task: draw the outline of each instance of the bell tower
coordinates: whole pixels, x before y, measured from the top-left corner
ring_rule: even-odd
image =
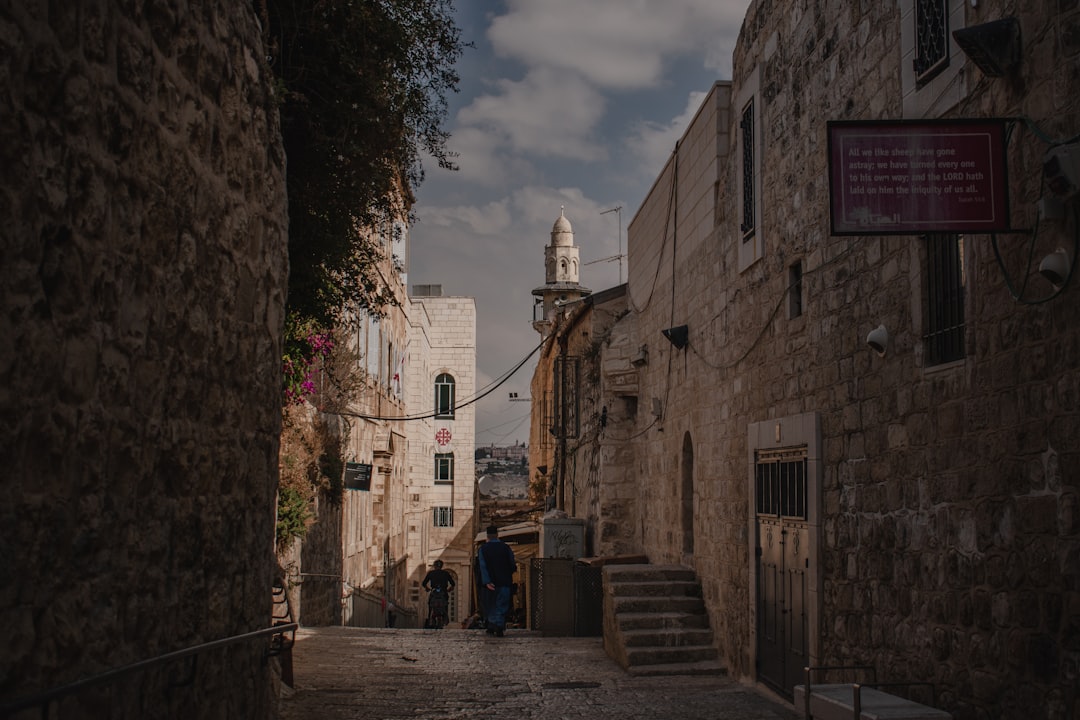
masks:
[[[574,245],[574,235],[571,224],[565,216],[564,208],[561,208],[560,216],[554,223],[550,236],[550,244],[545,247],[545,285],[534,289],[531,293],[538,298],[534,304],[534,315],[533,326],[543,337],[547,335],[553,325],[555,315],[562,306],[580,299],[591,294],[591,290],[579,285],[580,264],[578,247]],[[542,307],[541,317],[536,319],[536,307]]]

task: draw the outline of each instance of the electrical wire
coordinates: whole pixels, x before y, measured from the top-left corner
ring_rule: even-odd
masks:
[[[723,370],[735,367],[743,362],[758,345],[775,318],[791,290],[795,287],[796,283],[790,283],[784,288],[767,319],[747,349],[737,358],[729,363],[723,364],[716,364],[709,361],[705,355],[699,353],[695,345],[688,341],[688,345],[697,357],[707,366],[713,369]],[[806,271],[801,282],[805,281],[805,276],[812,276],[849,255],[853,252],[854,242],[850,240],[848,247],[836,256],[813,269]],[[709,320],[709,325],[720,316],[719,312]]]
[[[531,418],[531,413],[529,413],[520,417],[484,430],[477,431],[477,435],[483,433],[490,432],[496,428],[502,427],[516,421],[516,424],[506,432],[497,436],[500,441],[504,440],[517,430],[525,420]]]
[[[1032,268],[1039,231],[1040,214],[1036,208],[1036,218],[1034,227],[1030,233],[1027,262],[1022,283],[1018,291],[1014,286],[1013,280],[1005,264],[998,242],[998,233],[990,233],[991,243],[995,259],[1002,273],[1007,290],[1016,302],[1025,305],[1039,305],[1057,298],[1068,284],[1074,272],[1075,262],[1070,263],[1068,275],[1051,295],[1037,299],[1029,299],[1025,297],[1028,283],[1032,273]],[[1038,139],[1052,148],[1058,146],[1075,142],[1080,139],[1080,134],[1063,140],[1055,140],[1046,135],[1031,118],[1024,116],[1008,118],[1011,123],[1006,133],[1006,145],[1010,143],[1015,123],[1021,123]],[[1080,250],[1080,219],[1074,206],[1073,210],[1074,244],[1073,258],[1077,258]],[[1046,177],[1040,172],[1040,200],[1043,196],[1043,183]]]
[[[633,296],[628,276],[627,293],[627,298],[632,309],[639,314],[643,313],[650,305],[657,285],[665,249],[668,238],[668,233],[671,223],[673,200],[675,195],[677,179],[675,169],[677,163],[679,144],[677,141],[672,153],[673,158],[672,163],[671,183],[669,188],[668,203],[666,209],[664,231],[662,242],[656,257],[656,267],[648,295],[643,306],[639,307]]]
[[[510,370],[505,373],[485,389],[471,398],[459,403],[455,403],[453,410],[457,410],[474,404],[496,390],[511,378],[534,355],[543,347],[547,340],[546,338]],[[344,411],[339,411],[334,414],[349,417],[354,417],[368,420],[387,421],[411,421],[432,419],[442,414],[434,411],[418,415],[388,416],[362,413],[355,413]]]

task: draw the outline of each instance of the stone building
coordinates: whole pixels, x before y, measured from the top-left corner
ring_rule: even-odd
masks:
[[[388,219],[369,231],[369,239],[382,251],[377,272],[394,303],[386,306],[381,317],[365,312],[349,317],[344,361],[350,364],[320,375],[319,384],[343,381],[326,379],[331,375],[341,375],[350,389],[314,395],[304,409],[309,421],[326,427],[326,434],[338,438],[344,463],[342,488],[323,488],[316,493],[313,521],[304,535],[279,552],[279,563],[287,582],[294,618],[308,626],[360,623],[359,614],[381,623],[384,618],[383,597],[396,597],[402,581],[397,559],[405,556],[404,506],[407,471],[407,398],[403,381],[411,312],[406,293],[408,232],[405,221]],[[360,595],[379,607],[374,612],[362,613]],[[326,403],[342,403],[344,407],[326,407]]]
[[[606,407],[595,508],[586,505],[598,555],[643,553],[654,563],[689,565],[699,576],[720,655],[733,676],[765,684],[789,696],[805,665],[873,665],[880,680],[934,683],[937,704],[959,718],[1078,717],[1080,657],[1080,389],[1078,283],[1071,270],[1077,254],[1075,142],[1080,129],[1079,10],[1075,4],[1023,5],[1003,2],[779,3],[751,2],[735,51],[733,80],[715,84],[628,227],[627,313],[595,349],[600,407]],[[830,121],[944,120],[991,120],[1005,131],[989,152],[1002,154],[1009,224],[987,231],[951,229],[948,217],[871,234],[836,234],[838,188],[830,189]],[[908,176],[896,193],[936,183]],[[573,486],[595,472],[579,458]],[[864,217],[880,226],[895,217]]]
[[[287,266],[285,163],[265,49],[251,4],[197,5],[184,12],[132,4],[28,1],[0,3],[0,126],[2,130],[0,322],[0,432],[5,500],[0,511],[0,546],[7,563],[0,599],[6,626],[0,664],[0,704],[182,649],[270,627],[275,494],[282,380],[280,363]],[[271,717],[274,708],[266,637],[208,650],[192,660],[149,668],[53,704],[48,715],[75,718],[216,717]]]
[[[450,603],[451,621],[469,614],[474,496],[473,446],[475,434],[475,411],[470,401],[475,395],[475,304],[471,297],[443,297],[439,285],[417,285],[409,298],[405,296],[407,231],[403,226],[382,238],[386,255],[380,274],[398,301],[380,318],[360,318],[350,345],[361,371],[362,383],[341,412],[328,413],[309,407],[342,436],[346,475],[339,503],[327,491],[319,494],[317,516],[303,537],[278,556],[290,586],[290,597],[297,620],[304,625],[381,625],[388,621],[388,605],[395,606],[395,624],[421,624],[428,608],[419,586],[431,563],[440,558],[460,584]]]
[[[475,502],[475,472],[474,468],[476,373],[476,312],[473,298],[442,295],[441,286],[415,286],[412,298],[411,333],[408,346],[407,382],[410,416],[420,419],[408,423],[408,464],[405,518],[407,533],[403,589],[407,591],[406,601],[416,607],[421,617],[425,616],[427,597],[419,587],[432,562],[442,559],[445,569],[455,578],[455,588],[450,597],[449,617],[452,622],[466,617],[471,609],[473,521]]]

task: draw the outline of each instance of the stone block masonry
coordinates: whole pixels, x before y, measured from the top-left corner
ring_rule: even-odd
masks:
[[[250,4],[20,1],[0,4],[0,242],[4,270],[0,278],[0,433],[5,501],[0,508],[0,552],[8,560],[0,600],[7,626],[0,666],[1,702],[192,645],[251,631],[269,625],[277,448],[280,420],[280,349],[287,270],[284,158],[261,36]],[[187,691],[164,690],[191,667],[170,665],[65,703],[63,717],[101,717],[200,716],[265,717],[270,707],[270,682],[259,642],[201,655]]]

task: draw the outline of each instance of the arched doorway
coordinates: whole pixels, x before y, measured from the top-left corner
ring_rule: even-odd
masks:
[[[694,483],[693,479],[694,461],[693,443],[689,432],[685,432],[683,440],[682,453],[680,466],[681,474],[681,485],[680,490],[681,504],[682,550],[684,557],[684,562],[689,562],[689,558],[694,552]]]

